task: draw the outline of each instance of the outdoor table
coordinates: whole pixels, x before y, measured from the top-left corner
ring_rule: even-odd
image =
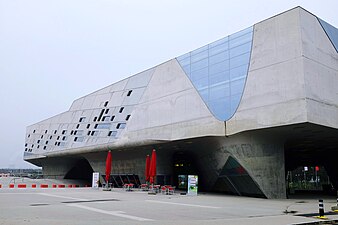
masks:
[[[123,186],[126,191],[132,191],[132,189],[134,186],[135,185],[131,183],[129,184],[124,184],[124,186]]]

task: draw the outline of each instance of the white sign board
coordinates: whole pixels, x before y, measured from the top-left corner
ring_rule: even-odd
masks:
[[[198,176],[196,175],[188,175],[188,195],[197,195],[198,189]]]
[[[92,188],[99,188],[99,172],[93,172],[92,181]]]

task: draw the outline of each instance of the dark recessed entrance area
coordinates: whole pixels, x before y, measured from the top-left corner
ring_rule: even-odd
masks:
[[[187,190],[187,187],[188,175],[198,175],[198,171],[194,162],[196,162],[195,157],[195,156],[188,151],[178,151],[173,154],[173,181],[175,186],[179,189],[183,190]]]
[[[288,138],[284,145],[285,153],[285,167],[287,194],[317,192],[321,194],[335,194],[338,187],[338,131],[334,129],[326,127],[310,124],[300,124],[300,125],[293,127],[293,137]]]
[[[82,158],[77,161],[72,169],[65,175],[64,179],[70,179],[83,180],[87,182],[91,183],[93,170],[88,161],[84,158]]]

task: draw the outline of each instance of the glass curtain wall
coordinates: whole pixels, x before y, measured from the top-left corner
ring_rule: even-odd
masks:
[[[177,58],[179,63],[193,84],[208,107],[215,117],[222,121],[225,121],[231,118],[238,106],[243,92],[249,66],[252,43],[253,35],[253,26],[246,29],[226,37],[202,47],[181,56]]]

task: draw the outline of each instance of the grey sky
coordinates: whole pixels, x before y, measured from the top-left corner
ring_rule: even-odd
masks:
[[[335,26],[338,27],[338,0],[314,0],[292,1],[253,0],[239,1],[212,0],[206,1],[186,0],[118,0],[0,0],[0,102],[1,106],[0,117],[0,168],[7,167],[26,168],[32,166],[22,160],[26,126],[68,110],[73,100],[131,75],[137,73],[235,32],[248,27],[262,20],[299,5]]]

